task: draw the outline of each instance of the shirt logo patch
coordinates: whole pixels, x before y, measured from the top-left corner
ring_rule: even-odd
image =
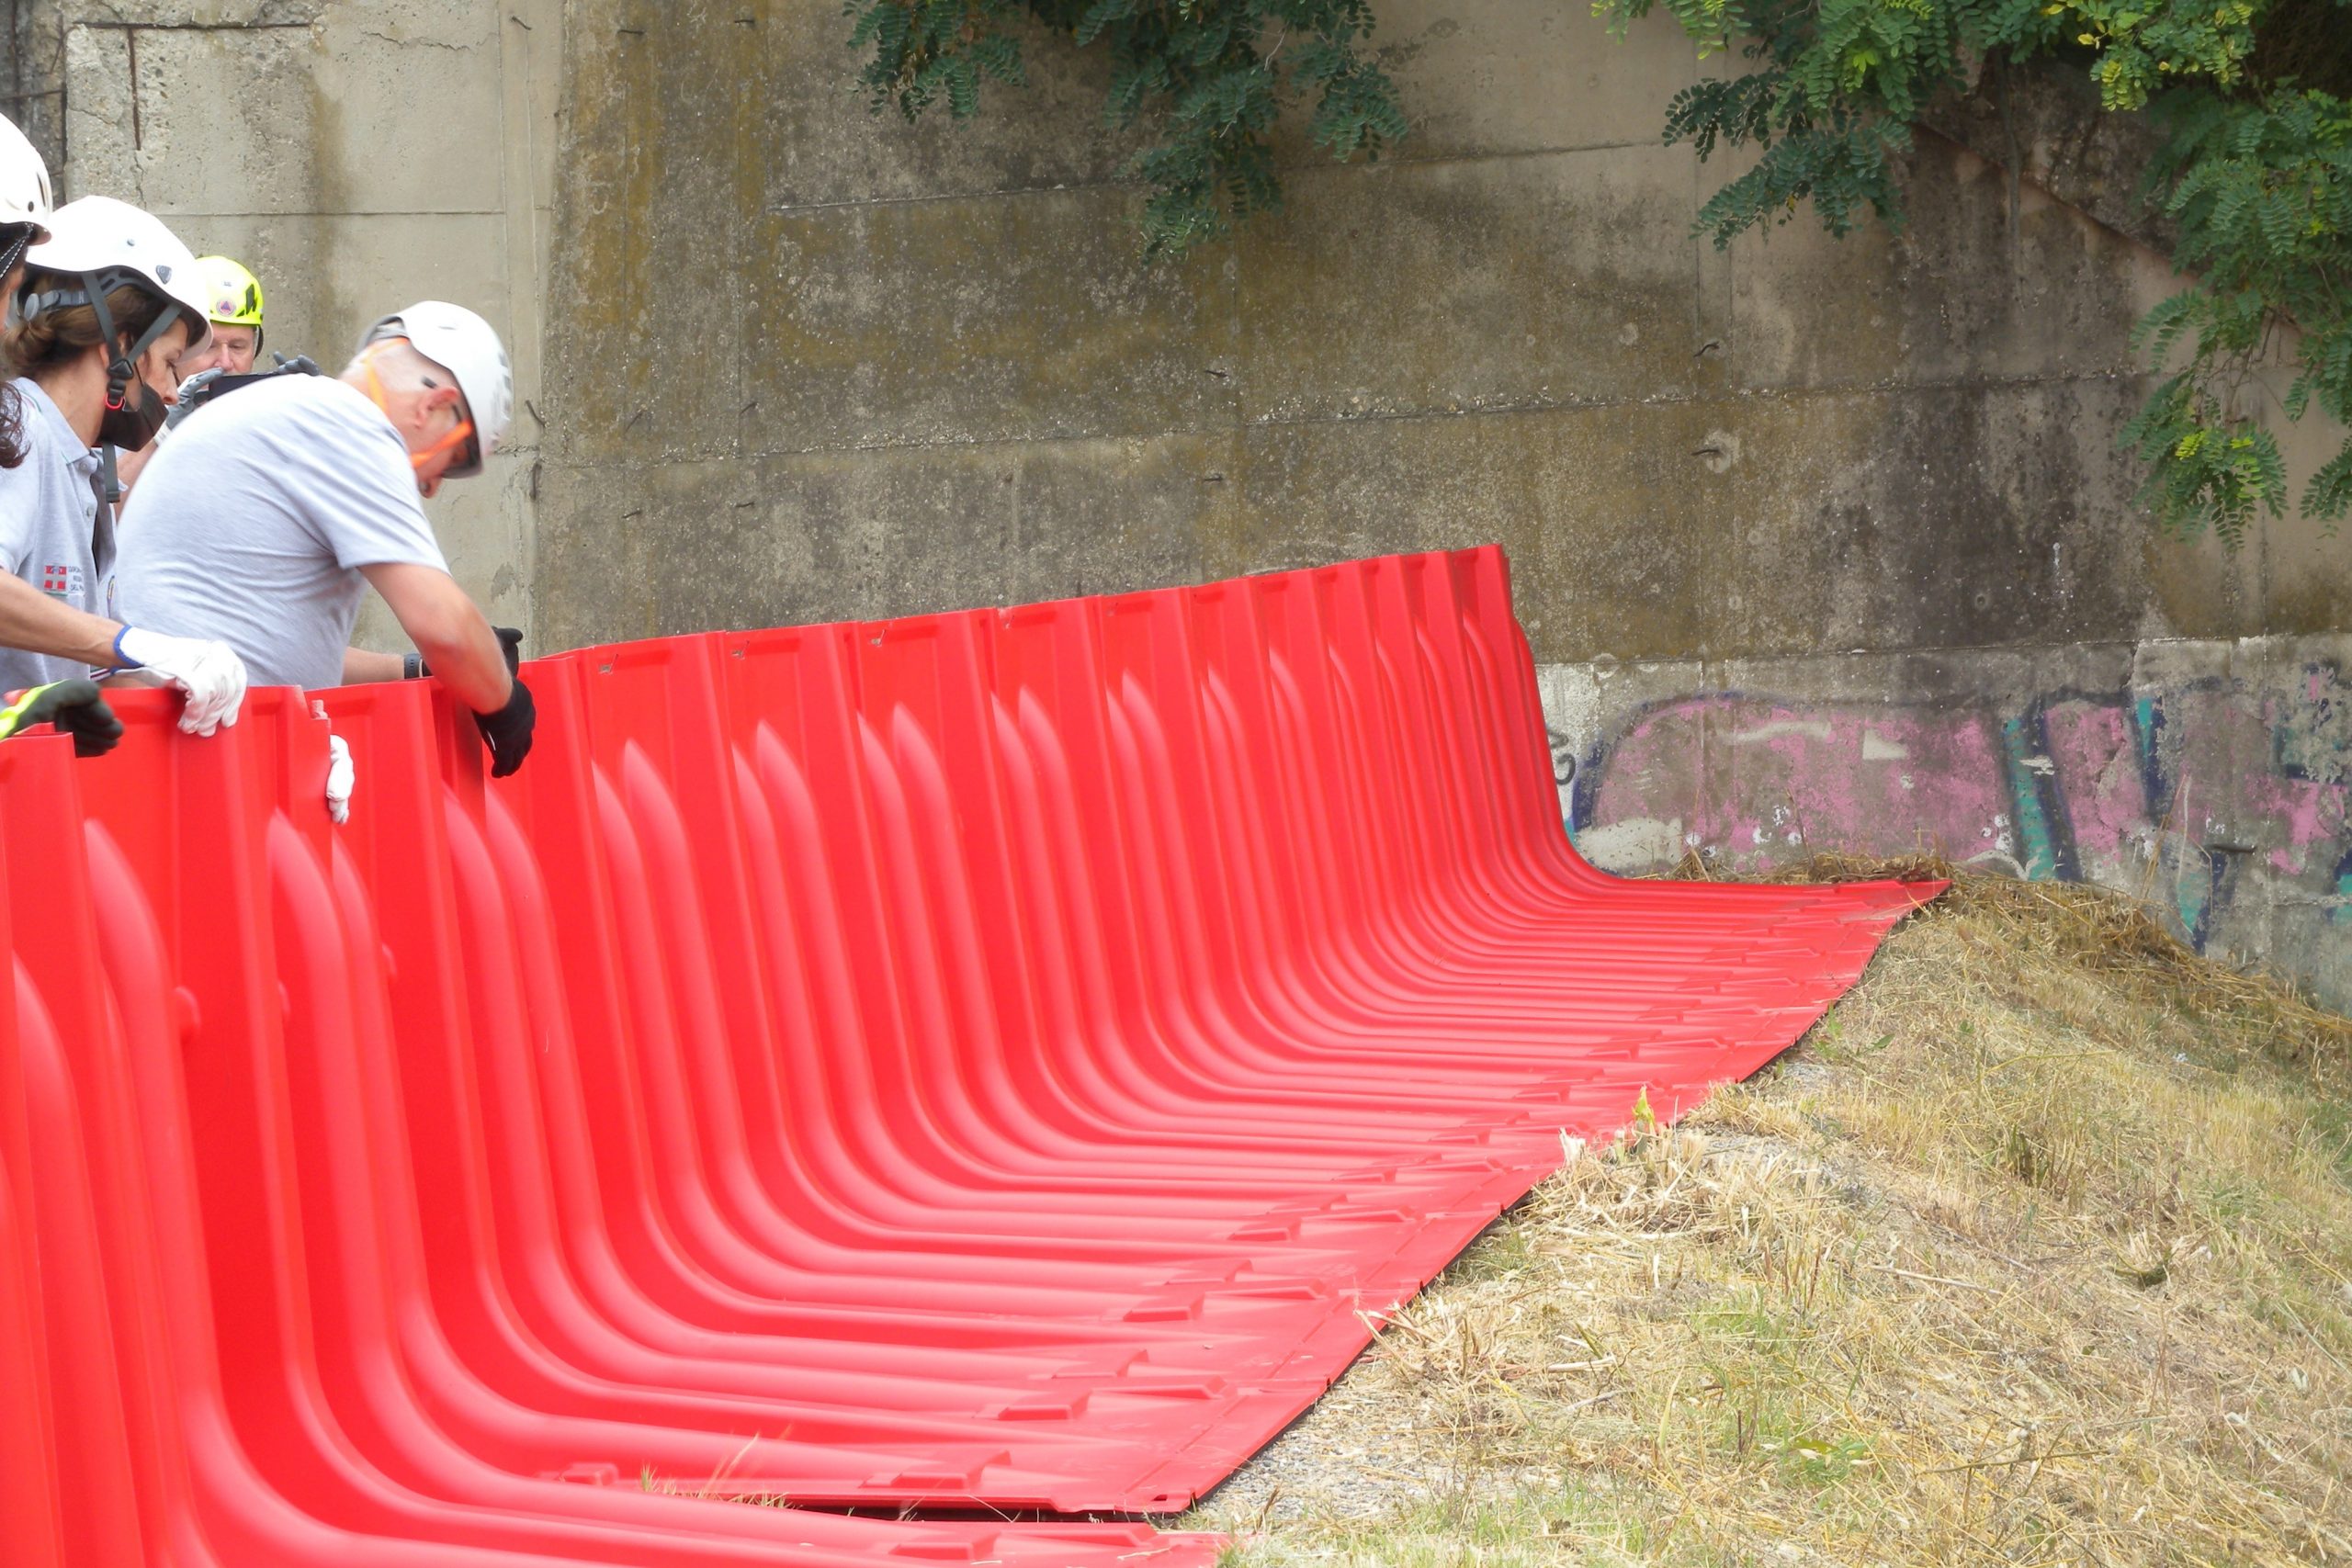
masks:
[[[66,565],[48,565],[43,567],[40,586],[44,592],[62,598],[68,595],[73,574]]]

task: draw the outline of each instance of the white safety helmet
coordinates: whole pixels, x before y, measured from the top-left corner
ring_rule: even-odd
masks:
[[[163,313],[144,340],[129,350],[133,360],[177,317],[188,322],[190,353],[201,347],[211,334],[208,303],[192,252],[157,217],[114,198],[92,195],[57,208],[49,218],[49,239],[27,250],[26,267],[77,278],[81,288],[36,292],[28,283],[18,310],[19,319],[31,320],[50,310],[96,302],[119,287],[131,283],[179,309]]]
[[[34,243],[49,238],[48,221],[53,202],[52,189],[46,164],[39,152],[14,123],[0,117],[0,226],[28,224],[35,226]]]
[[[445,478],[461,478],[478,474],[510,426],[513,400],[511,362],[497,333],[482,317],[469,309],[444,301],[425,300],[377,321],[362,336],[360,348],[390,338],[404,338],[424,357],[447,368],[456,378],[476,432],[472,457],[447,468]]]
[[[11,274],[29,245],[46,239],[52,198],[49,174],[40,153],[12,122],[0,117],[0,277]]]

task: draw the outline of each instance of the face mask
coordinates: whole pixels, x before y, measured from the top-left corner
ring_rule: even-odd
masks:
[[[112,345],[107,366],[107,384],[96,442],[131,453],[146,448],[165,422],[167,410],[163,398],[136,373],[138,362],[164,332],[175,326],[186,310],[177,307],[164,310],[138,339],[125,346],[117,330],[106,298],[111,273],[78,274],[82,288],[49,294],[28,312],[37,316],[46,305],[88,304],[95,313],[104,340]]]
[[[111,395],[106,403],[97,430],[98,444],[113,446],[126,452],[141,451],[150,445],[164,423],[167,411],[162,398],[134,375],[128,379],[120,403]]]

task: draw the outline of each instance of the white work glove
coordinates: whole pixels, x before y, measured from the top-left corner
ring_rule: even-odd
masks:
[[[172,637],[125,625],[115,639],[115,649],[132,673],[153,683],[172,685],[187,694],[187,704],[178,724],[183,731],[202,736],[211,736],[220,724],[234,725],[249,680],[243,662],[226,642]]]
[[[349,802],[356,781],[356,773],[349,748],[342,737],[329,734],[331,758],[325,787],[326,801],[331,819],[337,824],[348,822]]]

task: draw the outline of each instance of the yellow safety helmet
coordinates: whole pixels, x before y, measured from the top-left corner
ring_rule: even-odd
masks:
[[[226,256],[211,255],[196,259],[198,288],[207,302],[210,320],[216,323],[250,326],[259,331],[264,321],[264,298],[259,279],[243,265]]]

